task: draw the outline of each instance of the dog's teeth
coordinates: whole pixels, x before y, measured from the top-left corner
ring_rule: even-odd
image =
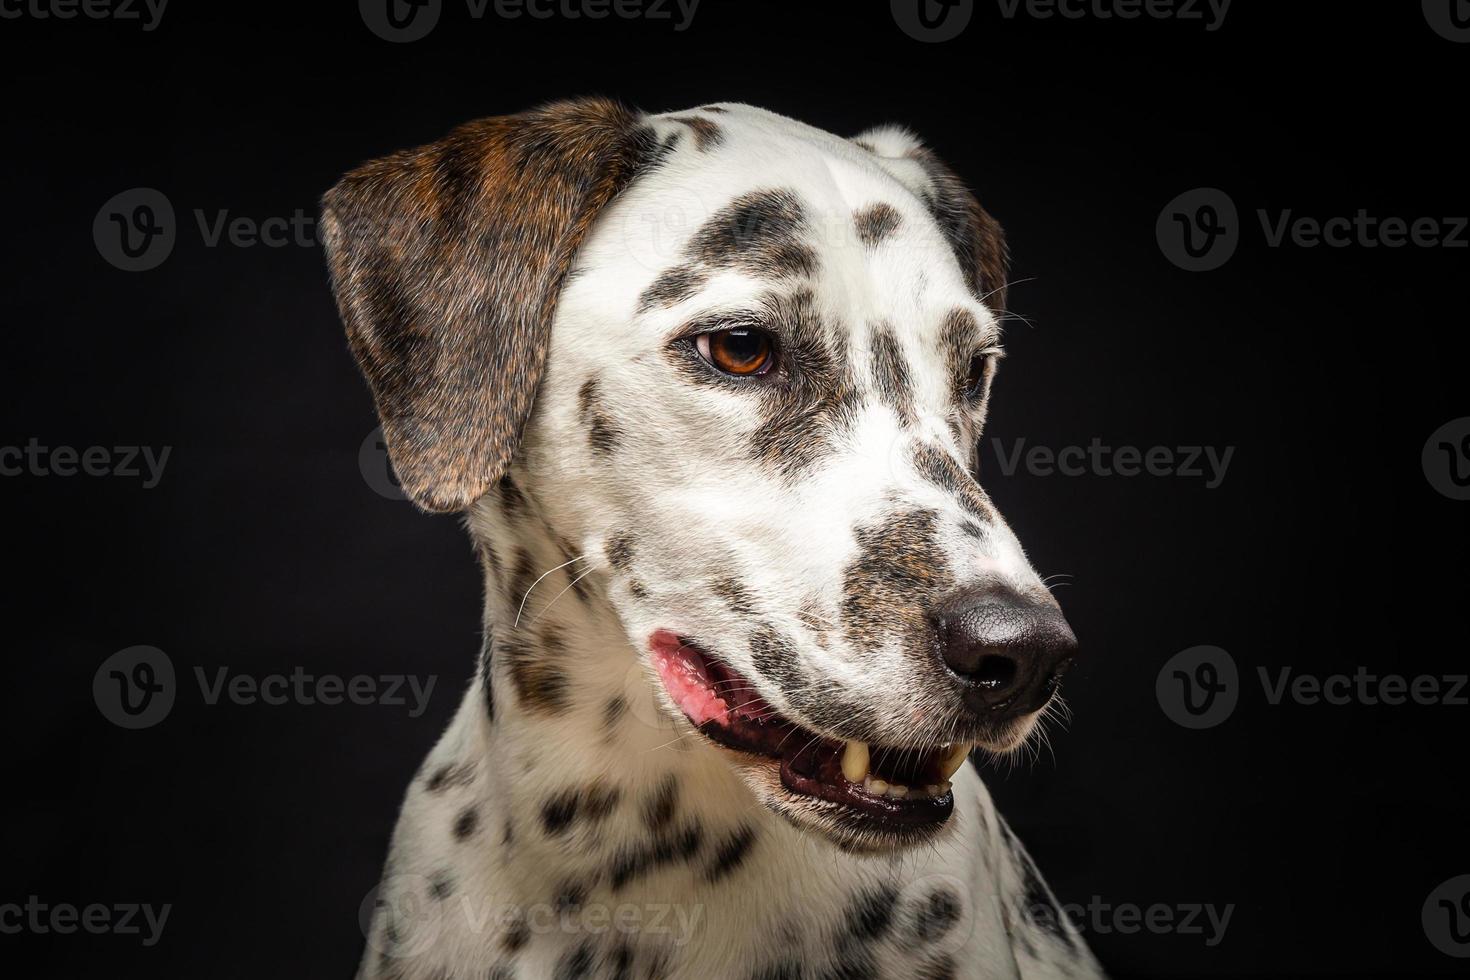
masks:
[[[949,780],[963,765],[969,754],[971,747],[968,743],[961,743],[953,746],[944,757],[940,760],[939,767],[940,774],[945,780]]]
[[[856,784],[862,784],[867,776],[870,756],[869,748],[866,743],[859,741],[848,741],[843,751],[841,766],[844,777],[850,782]]]
[[[868,778],[864,783],[864,790],[871,795],[880,796],[886,795],[890,785],[884,780],[876,778]]]
[[[948,783],[931,785],[925,787],[925,793],[930,797],[940,797],[947,791],[945,788]]]
[[[908,793],[908,787],[898,784],[889,785],[886,791],[886,795],[890,798],[895,799],[903,799]]]

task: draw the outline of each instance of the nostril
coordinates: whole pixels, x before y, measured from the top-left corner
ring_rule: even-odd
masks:
[[[971,676],[972,681],[980,686],[993,691],[1004,690],[1013,684],[1017,671],[1017,664],[1008,657],[993,654],[982,657],[975,672]]]

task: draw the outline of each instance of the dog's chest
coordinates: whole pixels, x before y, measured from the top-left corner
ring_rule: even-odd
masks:
[[[1051,902],[1043,884],[1029,882],[1019,845],[1013,847],[975,773],[965,770],[957,787],[965,796],[952,831],[933,847],[902,855],[852,856],[804,835],[742,797],[723,767],[700,766],[695,749],[623,772],[617,780],[597,779],[595,759],[564,791],[527,787],[517,768],[538,758],[530,742],[504,747],[495,765],[461,763],[470,737],[452,727],[408,795],[381,890],[362,976],[393,978],[606,978],[610,980],[822,980],[1087,976],[1085,953],[1063,928],[1048,929],[1032,905]],[[564,757],[553,744],[538,747]]]

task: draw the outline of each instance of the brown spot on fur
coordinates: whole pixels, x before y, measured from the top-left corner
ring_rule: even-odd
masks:
[[[713,121],[696,116],[670,117],[670,121],[682,124],[690,128],[695,138],[695,146],[698,151],[705,152],[721,144],[724,139],[724,131],[722,127]]]
[[[867,247],[875,247],[900,226],[902,220],[899,212],[889,204],[879,202],[854,212],[854,222],[859,239]]]
[[[594,377],[584,383],[579,392],[579,415],[583,425],[587,430],[589,444],[594,453],[605,456],[615,452],[623,435],[621,428],[605,412],[601,406],[598,382]]]
[[[928,443],[923,443],[916,446],[913,452],[915,468],[924,479],[948,492],[965,511],[980,521],[989,524],[999,522],[999,515],[982,487],[952,456]]]
[[[927,653],[928,610],[952,585],[952,577],[943,565],[943,556],[938,541],[938,516],[931,510],[918,510],[891,516],[875,524],[857,529],[857,555],[844,567],[842,613],[845,638],[858,650],[875,650],[891,637],[899,636],[907,649],[922,657]]]
[[[629,709],[626,698],[620,694],[608,700],[603,708],[602,727],[604,732],[610,734],[614,731],[619,722]]]
[[[975,196],[952,170],[928,148],[919,145],[905,155],[918,162],[932,181],[933,190],[928,199],[931,212],[954,251],[971,290],[993,310],[1005,309],[1009,252],[1001,226],[979,203]]]
[[[632,564],[634,552],[634,540],[630,534],[621,533],[612,535],[606,547],[607,560],[612,568],[620,572],[628,570]]]
[[[688,265],[678,265],[665,270],[640,294],[636,311],[642,313],[658,308],[669,308],[687,300],[708,282],[708,275],[696,266]]]
[[[768,316],[783,344],[784,384],[761,386],[762,423],[752,436],[752,455],[759,461],[789,476],[796,476],[824,457],[831,437],[850,421],[861,403],[842,347],[834,342],[815,305],[811,293],[804,290],[787,297],[776,297],[767,299]]]
[[[775,278],[812,275],[817,265],[816,251],[803,239],[808,226],[805,211],[796,193],[785,189],[749,191],[726,206],[709,219],[693,236],[687,250],[690,256],[712,268],[733,268],[752,276]]]
[[[726,576],[715,580],[711,585],[711,589],[737,616],[752,616],[755,611],[755,603],[753,597],[740,580],[732,576]]]
[[[499,638],[497,643],[508,664],[511,678],[521,704],[531,712],[547,715],[559,714],[569,706],[569,681],[558,665],[554,649],[547,649],[549,637],[553,648],[560,644],[560,634],[552,627],[541,634],[542,649],[532,649],[518,635]]]
[[[902,425],[912,425],[915,421],[912,378],[901,348],[891,325],[885,322],[877,324],[872,330],[870,346],[874,383],[881,399],[895,411]]]
[[[657,149],[653,131],[638,113],[607,99],[585,99],[553,103],[522,114],[477,120],[457,128],[439,142],[372,161],[348,174],[323,197],[323,238],[335,295],[352,349],[371,387],[394,468],[406,493],[424,509],[461,511],[483,494],[508,466],[541,380],[554,308],[578,246],[602,209],[635,177]]]

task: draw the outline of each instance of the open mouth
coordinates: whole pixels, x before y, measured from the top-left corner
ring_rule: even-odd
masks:
[[[760,696],[752,684],[726,664],[672,633],[660,630],[649,640],[653,663],[673,701],[705,737],[726,748],[771,760],[778,768],[780,784],[790,793],[838,805],[849,823],[855,818],[871,831],[904,832],[936,827],[950,817],[954,804],[950,780],[968,756],[969,744],[924,748],[876,745],[828,737],[785,719]]]

